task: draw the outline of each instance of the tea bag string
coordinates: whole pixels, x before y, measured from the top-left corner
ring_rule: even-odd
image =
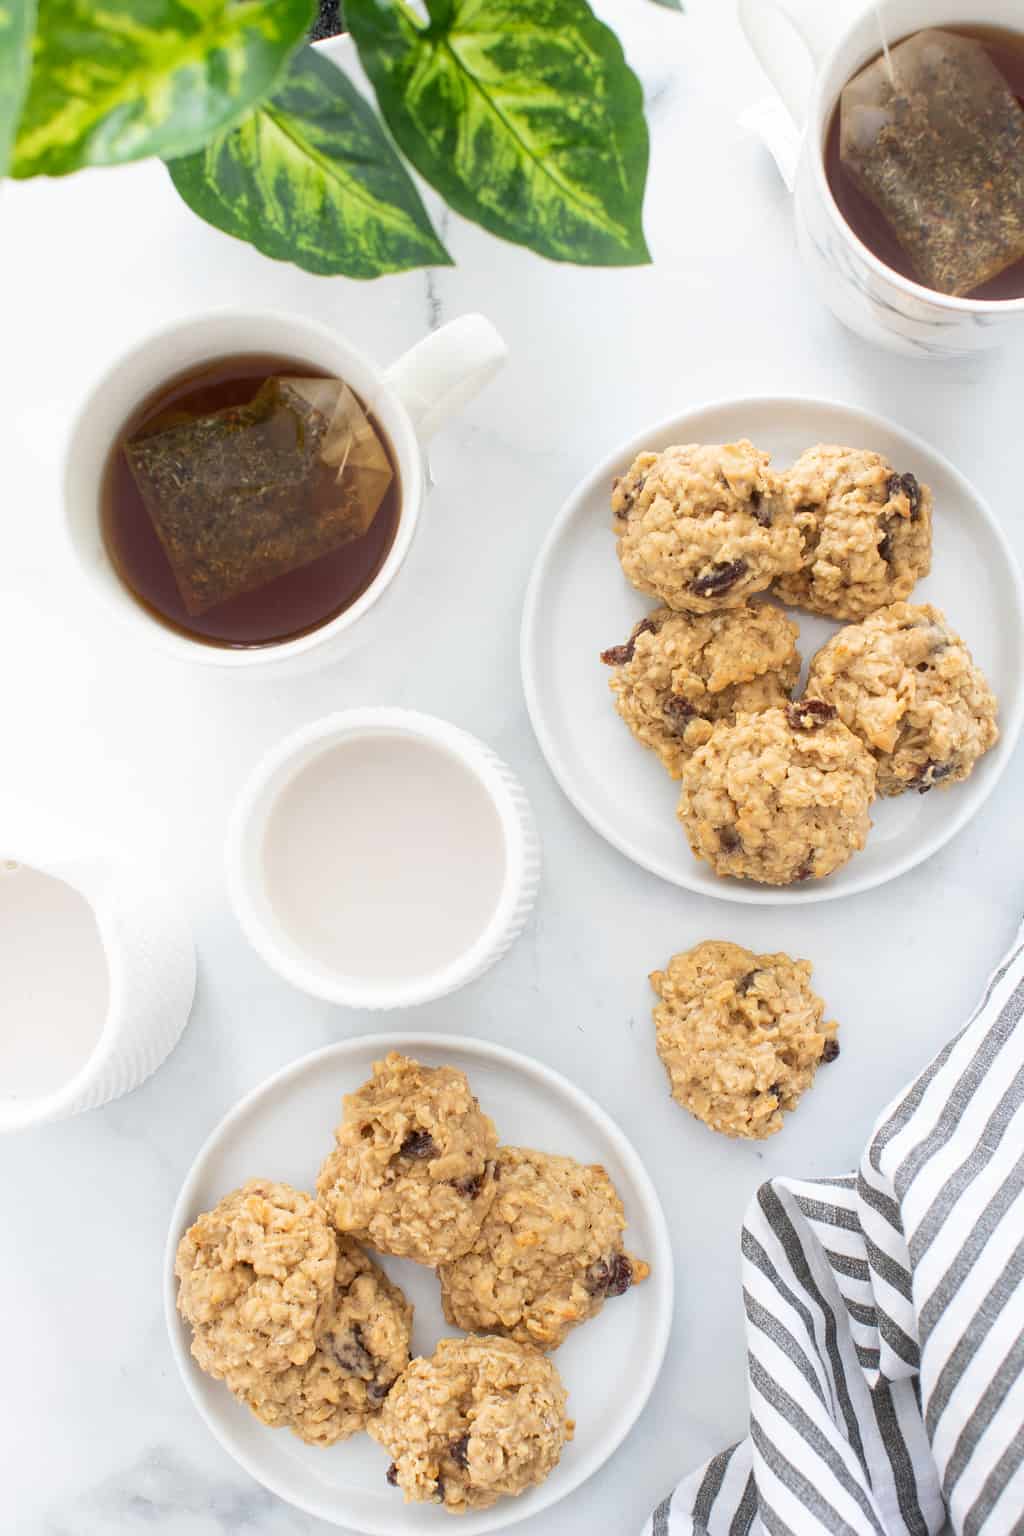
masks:
[[[897,91],[896,72],[881,8],[881,0],[873,0],[873,6],[877,22],[885,64],[892,90]]]

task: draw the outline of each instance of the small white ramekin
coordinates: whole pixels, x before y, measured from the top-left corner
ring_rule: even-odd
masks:
[[[273,969],[305,993],[353,1008],[381,1010],[413,1006],[445,996],[478,978],[505,954],[525,926],[536,897],[541,867],[540,843],[530,805],[517,778],[489,747],[468,733],[438,718],[405,709],[377,707],[335,713],[300,729],[275,746],[259,764],[241,792],[232,814],[227,837],[226,868],[229,893],[239,923],[253,947]],[[501,893],[494,914],[472,945],[450,964],[429,974],[401,979],[371,979],[330,972],[306,957],[281,927],[267,893],[263,865],[266,828],[275,804],[297,773],[319,755],[342,741],[380,734],[417,739],[450,752],[484,789],[499,818],[504,843],[505,869]]]
[[[189,924],[177,905],[148,871],[119,856],[55,843],[49,831],[40,842],[37,835],[6,827],[0,830],[0,857],[61,879],[85,898],[93,913],[106,960],[109,988],[107,1013],[99,1039],[85,1063],[53,1092],[33,1097],[0,1096],[0,1133],[26,1129],[95,1108],[136,1088],[162,1064],[179,1040],[190,1015],[196,983],[195,949]]]

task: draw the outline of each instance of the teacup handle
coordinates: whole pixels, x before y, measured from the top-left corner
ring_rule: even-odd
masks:
[[[739,0],[738,16],[747,41],[798,129],[804,126],[813,74],[821,65],[846,21],[859,8],[855,0]],[[792,45],[794,31],[803,46],[804,58]]]
[[[451,321],[413,347],[386,370],[385,379],[405,405],[421,442],[426,444],[443,423],[463,408],[497,373],[507,357],[507,347],[495,327],[482,314],[468,314]]]

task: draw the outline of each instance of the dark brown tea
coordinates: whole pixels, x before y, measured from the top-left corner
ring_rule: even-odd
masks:
[[[841,111],[838,103],[831,119],[825,147],[825,167],[827,178],[838,208],[854,233],[875,256],[891,269],[914,282],[923,282],[906,250],[879,209],[858,185],[843,162],[841,154]],[[1024,107],[1024,33],[993,27],[959,25],[944,26],[943,30],[980,42],[1020,103]],[[992,279],[964,294],[966,298],[989,301],[1010,300],[1024,297],[1024,259],[1009,266]]]
[[[241,648],[271,645],[308,633],[344,612],[366,591],[382,567],[394,540],[400,516],[401,490],[395,456],[378,422],[371,422],[390,460],[393,478],[367,532],[255,589],[226,598],[198,614],[190,613],[124,451],[125,442],[183,419],[251,404],[266,380],[279,375],[323,377],[322,371],[297,360],[258,354],[219,357],[168,382],[143,402],[122,431],[105,471],[102,501],[102,530],[107,551],[122,581],[144,608],[160,621],[191,638],[214,645]]]

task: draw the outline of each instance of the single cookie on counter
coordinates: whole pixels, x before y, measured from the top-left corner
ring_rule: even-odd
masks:
[[[316,1184],[321,1202],[335,1228],[381,1251],[433,1266],[462,1255],[475,1241],[494,1195],[493,1166],[498,1140],[491,1120],[481,1110],[462,1071],[449,1067],[430,1068],[394,1052],[374,1064],[372,1079],[344,1100],[342,1122],[335,1132],[336,1147],[323,1164]]]
[[[177,1307],[193,1330],[191,1352],[203,1371],[220,1379],[237,1367],[275,1373],[306,1362],[314,1353],[334,1284],[337,1260],[337,1240],[318,1204],[309,1196],[282,1183],[253,1179],[197,1218],[180,1239],[174,1271],[179,1282]]]
[[[517,1147],[502,1147],[495,1167],[496,1195],[476,1241],[468,1253],[439,1269],[446,1320],[467,1332],[499,1333],[547,1351],[559,1347],[571,1329],[600,1311],[608,1297],[617,1297],[650,1274],[648,1265],[623,1250],[624,1209],[612,1182],[602,1166],[578,1164],[574,1159]]]
[[[838,619],[861,619],[878,608],[908,596],[918,580],[929,573],[931,562],[932,493],[910,473],[899,473],[877,452],[820,444],[809,450],[781,477],[803,540],[803,568],[781,577],[774,588],[781,601]]]
[[[487,1508],[503,1496],[514,1496],[544,1481],[558,1463],[564,1446],[573,1436],[574,1424],[565,1416],[566,1392],[554,1364],[539,1351],[502,1336],[442,1339],[432,1357],[415,1359],[391,1391],[379,1416],[369,1423],[369,1432],[393,1458],[387,1481],[404,1491],[406,1502],[440,1503],[452,1515]]]
[[[707,941],[673,957],[665,969],[651,973],[650,981],[659,1000],[654,1010],[658,1053],[668,1073],[673,1099],[713,1130],[735,1137],[762,1139],[782,1129],[784,1114],[795,1109],[803,1093],[812,1086],[818,1066],[838,1058],[837,1023],[824,1020],[824,1002],[810,988],[811,965],[783,954],[758,955],[729,942]]]
[[[365,1428],[369,1420],[379,1412],[391,1387],[408,1365],[413,1310],[402,1292],[353,1240],[340,1236],[334,1289],[315,1351],[306,1362],[272,1374],[250,1368],[229,1373],[227,1385],[265,1423],[272,1427],[287,1427],[301,1439],[315,1445],[329,1446]]]
[[[683,765],[678,813],[696,857],[707,861],[717,875],[739,877],[777,886],[829,875],[864,846],[871,824],[869,809],[876,787],[875,762],[861,741],[838,718],[832,705],[812,699],[715,725],[709,739]]]
[[[679,778],[684,759],[709,738],[713,723],[744,713],[752,713],[787,702],[799,676],[801,661],[796,645],[799,627],[771,602],[755,602],[714,614],[684,614],[662,607],[636,624],[628,642],[603,651],[601,660],[615,669],[610,681],[617,711],[639,742],[655,751],[672,777]]]
[[[866,745],[877,762],[879,794],[892,797],[910,789],[923,794],[936,785],[946,789],[968,778],[978,761],[999,739],[996,698],[960,636],[951,629],[943,613],[934,606],[899,603],[877,611],[861,623],[843,628],[813,657],[806,692],[833,705],[841,719]]]
[[[801,536],[779,477],[769,467],[770,457],[745,440],[735,444],[672,446],[660,453],[642,453],[613,487],[612,506],[620,563],[630,584],[676,610],[703,613],[739,606],[752,594],[765,590],[777,577],[798,570],[801,560]]]

